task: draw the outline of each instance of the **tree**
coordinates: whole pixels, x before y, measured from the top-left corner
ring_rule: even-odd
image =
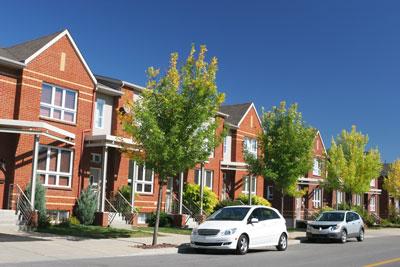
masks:
[[[368,143],[368,136],[356,131],[356,126],[353,126],[350,132],[343,130],[341,134],[337,136],[336,141],[332,139],[331,147],[328,152],[329,159],[328,164],[328,175],[326,185],[327,188],[343,191],[350,194],[362,194],[369,191],[371,180],[377,178],[381,172],[382,166],[378,149],[371,149],[367,151],[366,147]],[[350,201],[350,205],[352,205],[352,201]]]
[[[390,165],[390,169],[389,169],[387,177],[384,180],[383,188],[388,191],[389,195],[395,198],[400,199],[400,159],[398,159]]]
[[[97,194],[93,191],[91,187],[89,187],[84,191],[82,192],[77,202],[76,214],[82,224],[89,225],[93,223],[95,217],[95,213],[97,208],[97,203],[98,199]]]
[[[35,201],[34,206],[35,210],[37,210],[39,214],[38,221],[39,226],[45,226],[48,222],[47,218],[46,201],[46,190],[44,186],[40,183],[36,183],[35,194]],[[31,183],[29,183],[26,188],[25,190],[25,194],[29,200],[30,198],[31,200]]]
[[[298,112],[298,104],[293,104],[287,110],[285,102],[281,102],[279,107],[273,107],[271,111],[263,112],[262,119],[262,123],[263,131],[258,138],[260,145],[261,151],[260,155],[256,157],[249,153],[245,153],[245,157],[249,167],[249,174],[261,175],[266,179],[272,180],[277,188],[281,193],[281,213],[283,213],[284,199],[285,195],[296,196],[302,193],[297,190],[297,179],[306,174],[312,168],[312,145],[316,133],[314,129],[306,125],[300,112]]]
[[[141,164],[145,164],[147,168],[153,169],[158,178],[159,188],[157,202],[156,223],[154,228],[153,245],[157,245],[157,236],[162,198],[162,190],[167,181],[168,177],[173,177],[186,170],[194,167],[197,163],[206,161],[213,150],[221,141],[221,136],[215,133],[220,120],[216,116],[220,106],[224,99],[224,95],[218,92],[216,84],[217,58],[212,58],[209,63],[205,61],[206,47],[201,45],[197,58],[195,58],[195,49],[193,45],[190,53],[185,63],[179,71],[177,66],[178,60],[178,53],[171,54],[170,65],[164,77],[159,78],[159,71],[151,67],[147,71],[149,79],[146,90],[142,94],[143,98],[137,102],[127,104],[130,111],[121,115],[124,129],[133,139],[142,153],[131,153],[130,156]]]

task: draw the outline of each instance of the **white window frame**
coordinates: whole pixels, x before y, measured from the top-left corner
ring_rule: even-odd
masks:
[[[97,153],[91,153],[91,162],[93,163],[100,164],[101,162],[102,157],[101,154]]]
[[[312,203],[313,201],[313,207],[316,208],[321,208],[322,206],[322,189],[320,188],[315,188],[313,193],[313,198]]]
[[[245,137],[243,142],[243,146],[244,150],[245,151],[252,154],[257,158],[258,143],[256,138]]]
[[[344,201],[344,193],[341,191],[337,191],[337,204],[342,204]]]
[[[101,98],[97,98],[96,102],[95,117],[95,128],[100,129],[104,129],[104,114],[106,101],[105,100]],[[99,105],[100,104],[102,108],[101,111],[101,116],[99,113],[98,107]],[[100,121],[100,125],[98,124]]]
[[[317,176],[321,176],[321,164],[319,159],[318,158],[314,158],[313,169],[313,175]]]
[[[152,181],[147,181],[145,180],[146,170],[146,166],[141,166],[137,165],[136,168],[136,172],[137,176],[135,179],[135,192],[140,194],[149,195],[153,194],[154,188],[154,171],[152,171],[151,180]],[[151,185],[151,192],[148,192],[144,191],[145,187],[145,185]],[[139,172],[139,168],[143,168],[142,176],[142,180],[139,180],[139,176],[138,178]],[[142,190],[138,190],[138,184],[141,184],[142,186]]]
[[[210,188],[212,191],[213,185],[214,175],[214,171],[212,170],[205,169],[204,172],[205,175],[204,180],[204,186]],[[197,185],[200,185],[201,177],[201,169],[195,169],[195,175],[194,180]],[[207,182],[207,173],[211,173],[211,179],[208,184]],[[199,178],[196,178],[197,177]]]
[[[140,224],[146,224],[146,221],[149,215],[147,214],[149,213],[139,213],[137,219],[137,223]]]
[[[355,205],[357,206],[361,206],[361,194],[355,194]]]
[[[47,149],[46,160],[46,170],[37,170],[37,175],[45,175],[45,180],[43,185],[47,187],[69,188],[71,188],[72,182],[73,163],[74,159],[74,151],[71,149],[61,148],[52,146],[44,145],[39,145],[39,151],[42,147]],[[67,151],[71,153],[70,170],[68,173],[58,171],[60,170],[61,158],[61,151]],[[51,150],[57,150],[57,168],[56,166],[57,171],[50,171],[49,168],[50,166]],[[67,186],[63,186],[59,185],[59,178],[60,176],[67,177],[69,178]],[[56,176],[56,183],[55,185],[51,184],[52,185],[48,184],[48,176],[51,175]]]
[[[370,182],[370,187],[376,187],[376,180],[374,179],[373,178]]]
[[[76,124],[77,108],[78,97],[78,93],[76,91],[49,84],[45,83],[43,83],[42,89],[44,86],[48,86],[52,88],[51,102],[50,104],[48,103],[40,102],[40,108],[46,108],[50,109],[50,116],[40,115],[40,117],[44,118],[48,118],[54,120],[63,122]],[[66,92],[72,92],[75,96],[75,98],[74,109],[66,108],[65,105],[65,100]],[[55,99],[55,95],[56,89],[62,90],[62,101],[61,106],[58,106],[54,104]],[[68,112],[73,114],[73,121],[64,120],[64,112]],[[62,111],[61,112],[61,119],[55,118],[54,117],[54,109]]]
[[[243,178],[243,186],[242,193],[247,194],[249,193],[248,187],[249,185],[248,178],[249,176],[245,176]],[[252,185],[254,186],[254,190],[252,189],[251,188],[252,192],[250,193],[255,194],[256,194],[257,190],[257,177],[255,176],[250,176],[251,178],[252,180]]]
[[[267,200],[273,200],[273,186],[267,186],[267,193],[266,197],[267,195]]]
[[[376,210],[376,197],[377,196],[373,195],[370,197],[369,208],[370,206],[370,211],[375,212]]]

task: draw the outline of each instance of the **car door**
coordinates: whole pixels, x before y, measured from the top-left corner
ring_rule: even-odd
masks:
[[[357,231],[357,226],[354,219],[355,219],[352,212],[347,212],[346,215],[346,219],[347,233],[349,237],[355,236],[355,235]]]
[[[355,228],[355,233],[358,237],[358,235],[363,226],[363,223],[360,216],[356,213],[352,212],[353,216],[354,216]]]
[[[261,208],[257,208],[252,211],[252,212],[248,219],[246,229],[247,227],[247,232],[249,236],[250,242],[250,247],[255,247],[259,246],[263,244],[263,240],[265,237],[265,235],[263,235],[263,230],[265,227],[263,220],[262,222],[261,213]],[[259,219],[257,223],[251,223],[251,222],[252,217],[253,218]]]
[[[282,224],[280,216],[274,211],[270,209],[266,208],[263,208],[262,216],[264,221],[264,225],[263,234],[265,237],[264,244],[269,245],[273,244],[274,245],[278,243],[278,240],[282,232],[281,228]]]

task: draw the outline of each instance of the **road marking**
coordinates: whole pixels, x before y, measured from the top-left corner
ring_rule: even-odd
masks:
[[[365,267],[371,267],[380,266],[391,263],[400,262],[400,258],[392,258],[394,259],[389,259],[387,260],[374,263],[366,265],[363,266]]]

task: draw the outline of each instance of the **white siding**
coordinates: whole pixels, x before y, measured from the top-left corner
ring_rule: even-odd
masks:
[[[113,104],[114,100],[112,96],[108,96],[103,94],[97,93],[97,98],[105,100],[105,103],[103,113],[104,119],[103,124],[103,128],[98,128],[94,127],[93,130],[93,134],[96,135],[101,135],[106,134],[110,135],[111,133],[112,119],[113,108]],[[97,115],[95,113],[94,116],[96,116]],[[94,118],[96,121],[96,117]]]

